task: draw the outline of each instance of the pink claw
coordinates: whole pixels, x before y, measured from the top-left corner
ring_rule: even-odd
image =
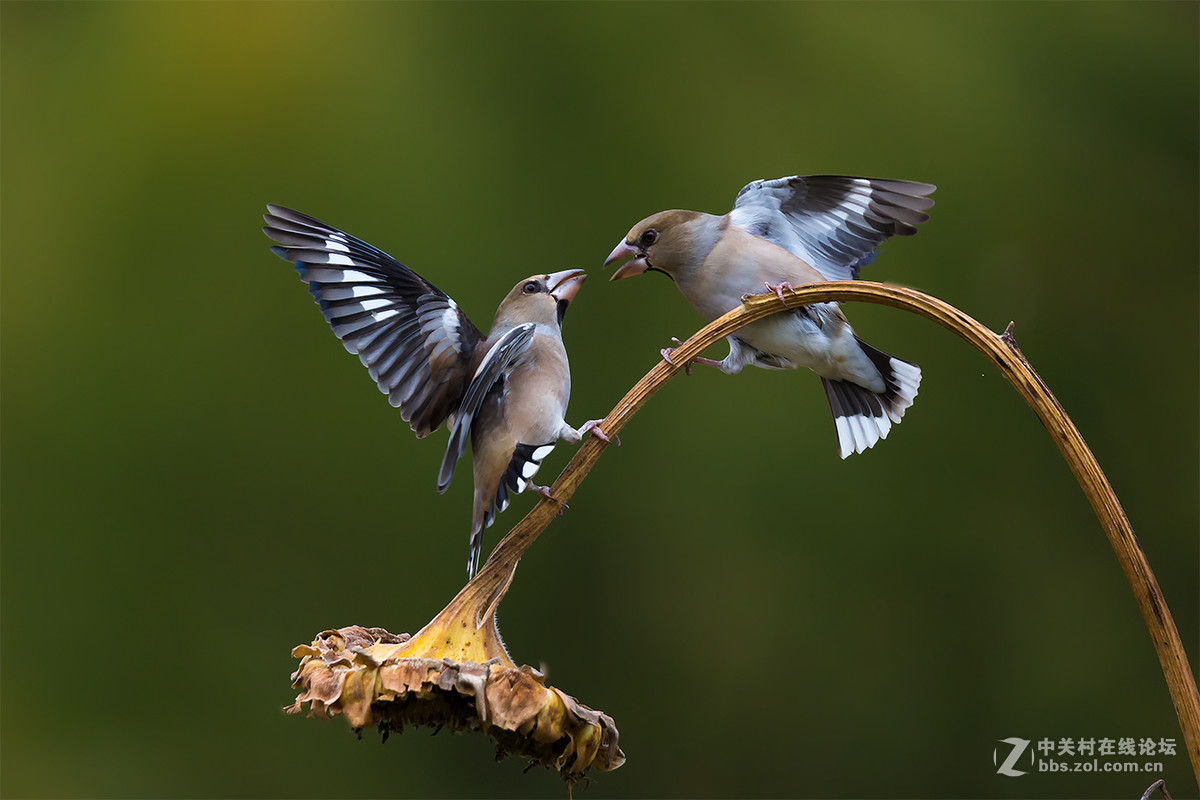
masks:
[[[619,447],[621,443],[619,436],[609,437],[599,426],[603,420],[588,420],[580,429],[581,434],[590,432],[597,438],[607,443],[611,443],[615,442]]]
[[[676,348],[665,348],[660,350],[661,357],[669,364],[673,366],[677,366],[675,362],[670,358]],[[689,361],[684,366],[685,375],[692,376],[692,367],[693,361]],[[672,336],[672,341],[677,345],[683,344],[678,338]]]
[[[777,285],[773,285],[768,282],[763,282],[767,290],[776,294],[782,303],[785,303],[783,292],[785,290],[789,292],[795,292],[794,288],[788,281],[783,281]]]
[[[569,505],[561,502],[551,495],[549,487],[532,483],[528,483],[528,488],[536,492],[547,499],[559,504],[560,507],[558,511],[559,516],[563,515],[564,510],[569,508]]]

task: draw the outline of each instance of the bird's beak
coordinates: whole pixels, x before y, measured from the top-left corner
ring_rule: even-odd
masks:
[[[548,275],[548,284],[550,288],[550,293],[557,301],[570,303],[586,279],[586,273],[580,269],[570,269]]]
[[[610,278],[611,281],[618,280],[645,272],[649,267],[644,254],[623,240],[612,252],[603,265],[606,267],[618,261],[629,258],[634,259],[629,261],[614,271]]]

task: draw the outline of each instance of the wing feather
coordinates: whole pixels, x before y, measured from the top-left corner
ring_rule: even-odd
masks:
[[[438,491],[443,493],[451,482],[456,463],[465,451],[474,417],[479,412],[492,389],[503,380],[519,358],[528,348],[533,338],[536,324],[531,322],[514,327],[499,338],[489,350],[477,370],[457,411],[439,474]]]
[[[927,196],[936,190],[935,185],[908,181],[829,175],[815,175],[753,181],[740,191],[729,217],[734,223],[785,248],[814,267],[828,280],[856,279],[861,269],[874,259],[877,248],[891,236],[916,234],[916,226],[928,220],[927,211],[935,202]]]
[[[357,355],[379,387],[420,438],[436,430],[459,407],[470,383],[472,366],[482,334],[444,292],[378,248],[304,214],[276,205],[268,205],[263,232],[279,244],[271,248],[276,255],[294,264],[329,324],[348,351]]]

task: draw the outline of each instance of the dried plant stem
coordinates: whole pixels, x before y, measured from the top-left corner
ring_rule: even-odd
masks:
[[[1152,783],[1146,790],[1142,796],[1141,800],[1148,800],[1156,792],[1160,793],[1164,800],[1173,800],[1166,787],[1164,780],[1160,779]]]
[[[724,337],[754,321],[789,308],[827,301],[862,301],[893,307],[923,316],[963,338],[1001,370],[1041,420],[1067,462],[1096,513],[1132,589],[1153,640],[1180,723],[1193,769],[1200,783],[1200,698],[1180,637],[1160,589],[1127,518],[1107,480],[1073,422],[1020,352],[1012,335],[1012,324],[1004,334],[997,334],[949,304],[915,290],[869,282],[857,281],[806,285],[785,296],[783,305],[773,293],[744,297],[744,305],[709,324],[677,348],[672,357],[674,365],[661,360],[625,395],[601,425],[610,437],[618,433],[649,398],[687,362]],[[510,584],[520,557],[554,518],[559,508],[555,501],[543,500],[497,545],[484,567],[447,609],[483,608],[474,621],[477,626],[494,625],[494,610]],[[553,497],[562,504],[569,500],[607,445],[595,438],[586,440],[550,489]]]

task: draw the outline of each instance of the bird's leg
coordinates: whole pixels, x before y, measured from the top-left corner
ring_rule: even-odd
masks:
[[[527,488],[531,489],[547,499],[559,504],[560,507],[558,511],[559,516],[563,515],[564,510],[569,508],[569,505],[560,501],[551,495],[550,490],[548,486],[538,485],[531,482],[527,484]]]
[[[660,350],[660,354],[665,361],[672,366],[676,366],[676,363],[672,360],[671,356],[676,348],[665,348]],[[692,372],[692,365],[695,361],[701,359],[693,359],[684,364],[684,371],[687,376],[691,376]],[[672,336],[672,340],[677,346],[683,343],[677,338]]]
[[[787,280],[774,285],[768,282],[764,282],[766,289],[770,292],[774,292],[783,304],[785,302],[783,293],[785,290],[789,292],[795,292],[794,288]]]
[[[700,364],[718,369],[723,372],[727,372],[724,362],[702,357],[695,357],[687,362],[684,366],[685,374],[689,376],[692,374],[692,364]],[[673,366],[676,366],[676,362],[672,360],[671,356],[674,352],[676,348],[665,348],[659,351],[663,359]],[[678,345],[683,343],[678,338],[672,337],[672,341]]]
[[[607,443],[612,443],[615,439],[615,442],[619,447],[621,443],[618,435],[610,438],[599,426],[604,419],[589,420],[579,427],[580,435],[590,432],[596,437]]]

